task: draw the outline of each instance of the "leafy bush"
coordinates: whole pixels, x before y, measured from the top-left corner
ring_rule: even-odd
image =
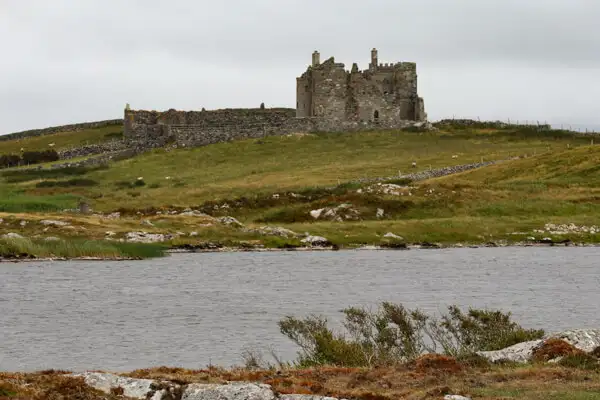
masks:
[[[415,359],[424,353],[438,353],[438,348],[446,355],[462,358],[481,350],[497,350],[520,342],[539,338],[545,333],[540,330],[526,330],[510,320],[510,314],[499,311],[471,309],[465,314],[455,306],[449,306],[448,313],[439,320],[426,315],[418,309],[410,310],[401,305],[383,302],[377,311],[370,311],[363,308],[352,307],[343,310],[345,334],[335,332],[327,326],[327,321],[324,317],[312,315],[304,319],[299,319],[289,316],[279,322],[280,331],[301,348],[296,364],[302,367],[319,365],[362,366],[386,365]]]
[[[540,339],[544,336],[544,330],[525,329],[511,320],[511,313],[506,313],[496,310],[484,310],[470,308],[465,315],[457,306],[449,306],[447,315],[443,316],[439,323],[438,340],[445,345],[445,350],[455,354],[464,352],[471,353],[478,351],[488,351],[499,350],[522,342]]]

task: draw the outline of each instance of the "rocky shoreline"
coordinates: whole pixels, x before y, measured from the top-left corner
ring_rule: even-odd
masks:
[[[256,369],[255,374],[248,370],[244,378],[219,378],[219,372],[226,377],[228,371],[216,368],[214,377],[194,378],[194,374],[210,373],[209,370],[186,371],[179,368],[161,367],[149,370],[139,370],[135,373],[124,374],[100,371],[90,371],[74,372],[65,371],[51,372],[65,377],[82,379],[85,385],[105,394],[143,400],[338,400],[318,386],[308,392],[296,393],[292,390],[283,391],[286,387],[279,382],[293,374],[295,369],[288,367],[266,372],[266,376]],[[496,351],[482,351],[475,353],[490,366],[495,364],[500,365],[507,363],[545,365],[562,365],[561,360],[570,358],[593,368],[600,368],[600,329],[574,329],[545,335],[541,339],[521,343]],[[415,360],[416,365],[430,363],[436,358],[440,363],[435,368],[447,367],[457,362],[453,358],[434,354],[423,354]],[[455,394],[447,388],[434,397],[449,400],[469,400],[471,398]],[[357,370],[352,368],[338,369],[336,373],[349,375]],[[456,366],[454,374],[462,369]],[[348,397],[339,397],[340,400],[344,400]],[[189,375],[177,375],[185,372]],[[411,368],[409,363],[406,368]]]

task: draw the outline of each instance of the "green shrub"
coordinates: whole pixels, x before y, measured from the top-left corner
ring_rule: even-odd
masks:
[[[449,306],[447,315],[442,316],[438,324],[439,328],[436,334],[439,342],[444,345],[446,352],[456,355],[463,353],[472,353],[478,351],[488,351],[499,350],[521,342],[541,339],[544,334],[544,330],[525,329],[511,320],[511,313],[505,313],[495,310],[484,310],[470,308],[465,315],[457,306]]]
[[[523,341],[541,337],[544,331],[526,330],[510,320],[510,314],[497,311],[471,309],[465,314],[455,306],[449,306],[449,313],[438,320],[426,315],[418,309],[410,310],[401,305],[384,302],[375,312],[356,307],[344,309],[344,333],[337,333],[327,326],[327,321],[324,317],[312,315],[303,319],[288,316],[279,322],[280,331],[301,348],[296,363],[303,368],[317,365],[362,366],[387,365],[412,360],[425,353],[440,353],[461,358],[467,363],[484,364],[483,360],[473,356],[476,351],[502,348]]]

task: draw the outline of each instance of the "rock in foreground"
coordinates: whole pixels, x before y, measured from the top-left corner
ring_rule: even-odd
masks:
[[[580,329],[565,331],[548,335],[541,339],[537,340],[519,343],[504,349],[493,351],[482,351],[477,353],[492,362],[507,361],[524,363],[531,360],[534,350],[548,339],[561,339],[578,349],[588,353],[600,346],[600,329]]]
[[[93,372],[85,372],[87,373],[72,375],[76,377],[83,377],[86,384],[105,393],[121,393],[125,396],[137,399],[162,400],[171,400],[175,398],[181,398],[181,400],[338,400],[334,398],[311,395],[280,395],[275,393],[270,385],[246,382],[234,382],[226,384],[204,384],[192,383],[182,387],[174,383],[166,381],[157,381],[149,379],[138,379],[125,377],[109,373]]]

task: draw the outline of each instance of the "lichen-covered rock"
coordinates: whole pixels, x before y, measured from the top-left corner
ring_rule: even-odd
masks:
[[[244,226],[242,223],[235,218],[230,216],[224,216],[226,217],[222,217],[218,218],[218,221],[223,224],[228,226],[232,226],[240,228]]]
[[[263,235],[278,236],[287,238],[291,238],[299,236],[299,234],[289,229],[281,227],[262,226],[258,228],[252,229],[248,229],[247,231]]]
[[[269,385],[252,383],[232,383],[227,385],[213,384],[191,384],[187,386],[183,393],[182,400],[275,400],[276,396]]]
[[[347,220],[360,220],[360,212],[352,207],[352,205],[345,203],[346,204],[341,204],[335,207],[329,207],[313,210],[308,213],[315,219],[319,220],[326,220],[340,222]]]
[[[327,239],[323,237],[319,236],[315,236],[309,235],[302,239],[301,242],[307,245],[314,247],[324,247],[331,246],[331,242]]]
[[[63,221],[53,220],[41,220],[40,223],[46,226],[61,227],[63,227],[71,224],[68,223]]]
[[[579,329],[575,330],[570,330],[552,334],[549,337],[563,340],[568,343],[585,352],[590,352],[600,345],[600,329]]]
[[[199,211],[195,210],[187,210],[188,209],[185,210],[178,215],[182,216],[195,217],[199,217],[209,219],[214,219],[213,217],[209,215]]]
[[[138,399],[144,399],[148,398],[148,395],[155,395],[154,391],[152,388],[154,381],[149,379],[138,379],[123,377],[115,374],[95,372],[84,372],[86,373],[72,375],[76,377],[83,377],[86,384],[96,389],[106,393],[110,393],[111,389],[122,388],[125,396]],[[162,396],[158,397],[149,397],[153,400],[161,400]]]
[[[535,348],[542,343],[542,340],[533,340],[535,341],[530,341],[519,343],[501,350],[489,351],[481,351],[476,353],[486,358],[491,362],[505,361],[520,362],[524,363],[529,361]]]
[[[140,243],[157,243],[172,239],[173,236],[168,234],[153,233],[141,232],[128,232],[125,236],[125,240],[129,242]]]
[[[11,232],[8,233],[3,235],[2,234],[1,238],[8,239],[22,239],[25,238],[21,235],[17,233]]]
[[[516,344],[507,348],[495,351],[482,351],[477,353],[492,362],[506,360],[516,362],[527,362],[531,360],[535,350],[539,348],[547,339],[558,339],[563,340],[578,349],[588,353],[592,351],[600,345],[600,329],[576,329],[550,334],[539,340],[530,341]]]

